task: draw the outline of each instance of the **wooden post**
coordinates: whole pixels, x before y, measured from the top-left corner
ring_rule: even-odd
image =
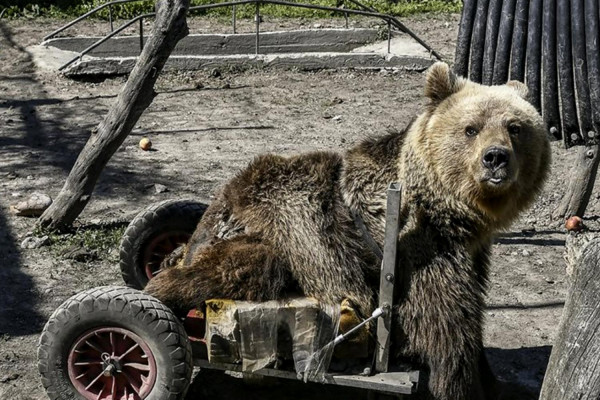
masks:
[[[558,219],[568,218],[575,215],[583,217],[593,191],[595,181],[600,161],[599,146],[596,145],[592,146],[583,146],[579,148],[576,163],[573,167],[570,175],[572,176],[567,190],[563,197],[561,202],[553,214],[553,218]]]
[[[63,228],[72,224],[88,202],[101,172],[112,156],[132,130],[142,113],[151,103],[155,94],[154,85],[172,51],[178,42],[189,33],[186,21],[186,14],[189,7],[189,0],[156,0],[156,18],[153,31],[125,85],[105,118],[92,133],[74,165],[63,187],[54,202],[43,214],[38,221],[38,225],[54,230]]]
[[[575,263],[572,284],[565,305],[559,333],[552,351],[548,367],[542,388],[540,400],[595,400],[600,399],[600,334],[600,270],[598,266],[600,262],[600,237],[595,237],[584,245],[578,258]]]

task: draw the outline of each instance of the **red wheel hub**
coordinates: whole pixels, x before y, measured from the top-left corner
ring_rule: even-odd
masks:
[[[96,328],[85,333],[76,340],[69,353],[68,362],[68,372],[70,380],[77,391],[85,398],[89,400],[140,400],[145,398],[151,391],[156,381],[156,362],[150,349],[144,341],[134,333],[125,329],[113,327]]]
[[[144,270],[148,279],[151,279],[159,273],[162,261],[177,248],[187,243],[191,235],[189,233],[180,231],[174,231],[161,234],[152,239],[146,248],[144,256]]]

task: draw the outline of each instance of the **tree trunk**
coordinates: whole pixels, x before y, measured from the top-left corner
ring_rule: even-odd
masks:
[[[575,215],[583,217],[592,193],[600,160],[599,149],[599,145],[579,147],[577,158],[577,162],[572,169],[570,174],[571,178],[567,192],[563,196],[561,203],[553,213],[554,219],[561,219],[568,218]]]
[[[540,400],[596,400],[600,398],[600,337],[600,277],[600,238],[596,237],[589,241],[586,241],[574,266],[572,284],[566,301],[558,336],[553,347],[547,371],[543,384]]]
[[[106,164],[131,131],[143,112],[151,103],[155,94],[154,85],[172,51],[178,42],[189,33],[186,21],[186,14],[189,7],[189,0],[158,0],[156,4],[156,18],[152,35],[148,40],[127,81],[107,115],[90,137],[75,163],[61,191],[53,203],[43,214],[38,221],[38,225],[54,230],[63,228],[72,224],[88,202],[98,179]]]

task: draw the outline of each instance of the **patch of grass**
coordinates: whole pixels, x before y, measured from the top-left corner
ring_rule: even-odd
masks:
[[[27,0],[18,1],[16,6],[14,1],[0,0],[0,10],[4,9],[4,17],[11,18],[33,18],[37,17],[72,18],[79,16],[107,2],[106,0],[81,0],[59,1],[54,4],[41,0],[35,3],[31,3]],[[379,12],[392,14],[401,17],[421,13],[440,13],[459,12],[462,8],[462,0],[399,0],[394,2],[387,0],[364,0],[363,3],[378,10]],[[274,17],[289,18],[328,18],[334,16],[343,17],[343,14],[333,14],[328,11],[308,9],[269,4],[261,5],[261,14]],[[113,18],[124,19],[130,19],[141,14],[154,12],[154,1],[146,0],[142,0],[129,3],[111,6]],[[192,15],[231,16],[231,7],[208,10],[194,11]],[[242,18],[253,18],[255,13],[255,4],[237,6],[237,17]],[[298,2],[331,7],[335,7],[343,4],[343,0],[301,0]],[[106,8],[95,14],[95,18],[107,20],[109,16],[108,8]],[[191,0],[191,6],[203,5],[213,3],[213,0]],[[345,5],[350,9],[359,9],[349,2]]]
[[[115,251],[118,247],[125,230],[126,226],[107,227],[91,225],[75,228],[72,232],[62,233],[52,232],[47,234],[51,242],[50,249],[55,256],[59,257],[63,257],[68,253],[75,251],[80,251],[80,254],[84,253],[90,256],[96,257],[114,262],[118,262],[118,256]]]

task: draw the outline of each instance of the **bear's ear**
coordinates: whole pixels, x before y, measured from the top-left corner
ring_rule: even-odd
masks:
[[[515,80],[511,80],[506,83],[507,86],[510,87],[516,91],[519,95],[521,97],[526,100],[528,99],[528,94],[529,92],[527,86],[523,83],[519,81]]]
[[[438,104],[449,96],[459,91],[463,86],[463,80],[457,77],[446,63],[440,62],[436,62],[427,70],[425,89],[425,96],[432,100],[433,104]]]

